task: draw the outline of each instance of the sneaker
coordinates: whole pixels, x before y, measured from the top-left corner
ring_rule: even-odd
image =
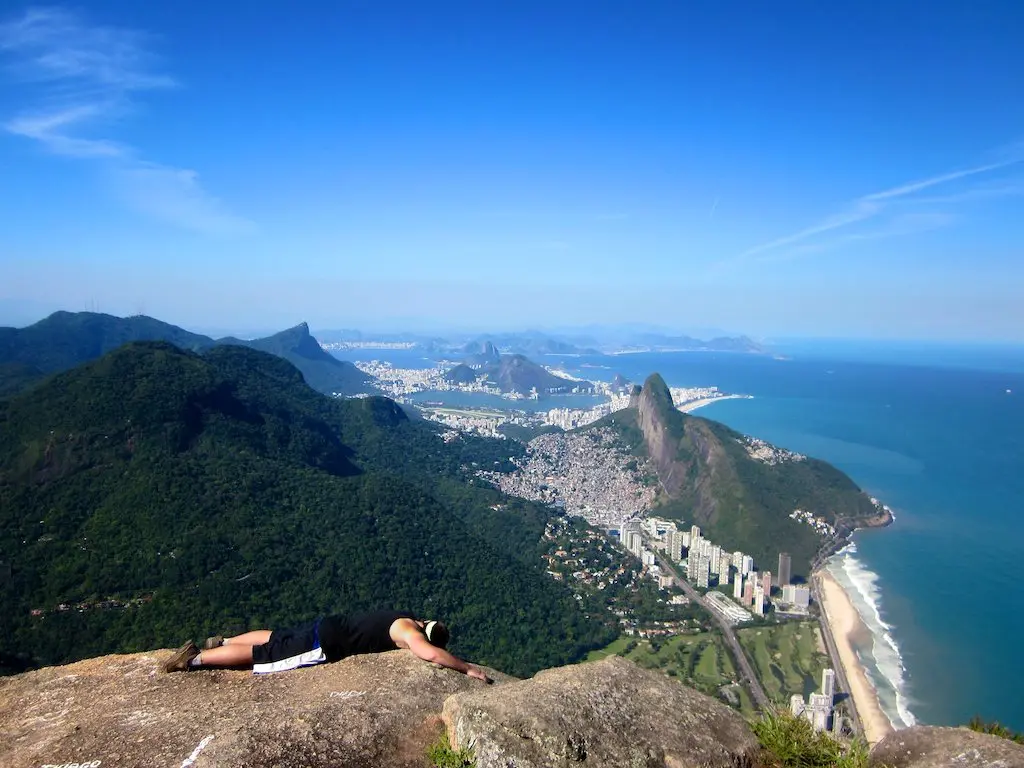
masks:
[[[190,662],[200,653],[200,649],[196,646],[194,642],[190,641],[176,651],[172,657],[165,662],[162,667],[164,672],[168,673],[178,671],[188,671]]]
[[[224,637],[219,635],[207,638],[203,643],[202,650],[210,650],[222,646],[224,642]]]

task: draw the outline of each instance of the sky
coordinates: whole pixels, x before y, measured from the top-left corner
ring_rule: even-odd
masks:
[[[71,6],[6,3],[0,12],[0,324],[25,325],[57,309],[143,313],[193,329],[279,329],[307,320],[313,328],[508,330],[630,322],[676,329],[713,327],[763,338],[789,336],[1024,341],[1024,5],[1017,0],[700,2],[513,1],[409,2],[338,0],[310,3],[85,1]]]

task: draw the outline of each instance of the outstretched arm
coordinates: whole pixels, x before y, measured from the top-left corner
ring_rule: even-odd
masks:
[[[426,661],[436,663],[455,670],[488,683],[493,682],[480,667],[462,660],[448,652],[431,644],[421,632],[411,631],[402,638],[403,644],[418,657]]]

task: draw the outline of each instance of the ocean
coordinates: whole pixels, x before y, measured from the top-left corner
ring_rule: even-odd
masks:
[[[753,395],[752,399],[721,401],[696,412],[781,446],[831,462],[849,474],[864,489],[893,508],[897,521],[886,529],[857,532],[852,545],[831,559],[828,567],[847,590],[872,636],[857,648],[887,715],[897,727],[917,723],[941,725],[965,724],[974,714],[1024,732],[1024,659],[1017,645],[1024,636],[1024,352],[1021,348],[865,344],[791,344],[776,349],[784,358],[761,355],[705,353],[653,353],[584,357],[546,357],[537,361],[589,378],[610,380],[617,372],[638,383],[655,370],[672,386],[718,386],[723,392]]]

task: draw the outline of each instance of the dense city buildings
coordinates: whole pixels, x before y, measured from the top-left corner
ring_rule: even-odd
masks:
[[[553,434],[540,436],[529,442],[526,459],[517,460],[519,470],[513,473],[479,472],[480,476],[510,495],[551,503],[560,503],[568,513],[583,516],[590,524],[605,528],[616,528],[624,515],[643,515],[653,504],[657,488],[643,480],[648,470],[646,460],[637,459],[631,464],[626,463],[617,447],[615,434],[610,430],[598,429],[582,434]]]

